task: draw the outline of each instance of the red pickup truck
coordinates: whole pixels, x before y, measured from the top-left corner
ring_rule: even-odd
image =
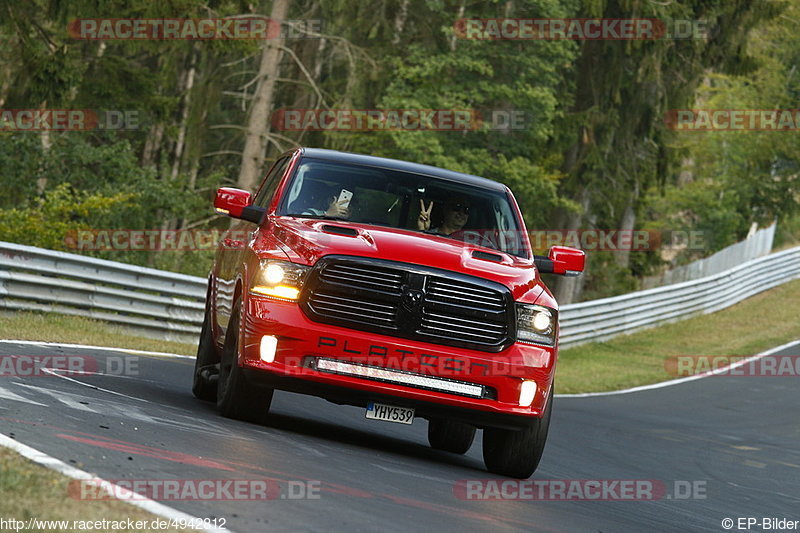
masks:
[[[527,479],[536,469],[545,445],[552,406],[554,372],[558,348],[558,305],[539,274],[579,275],[585,265],[583,251],[554,246],[547,256],[534,256],[517,203],[508,187],[487,179],[410,162],[318,149],[300,148],[285,154],[275,162],[255,196],[239,189],[219,188],[214,204],[216,211],[236,219],[221,241],[209,279],[205,316],[194,372],[193,394],[203,400],[216,401],[221,415],[265,424],[274,389],[319,396],[335,403],[364,407],[367,419],[409,424],[416,418],[427,419],[430,446],[463,455],[472,445],[477,428],[483,429],[483,456],[489,472]]]

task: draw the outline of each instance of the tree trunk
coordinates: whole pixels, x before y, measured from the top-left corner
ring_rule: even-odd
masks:
[[[174,157],[171,178],[173,180],[177,179],[180,170],[182,158],[186,141],[186,134],[188,126],[192,94],[196,72],[196,65],[197,51],[195,45],[190,52],[190,65],[188,70],[184,74],[180,88],[184,93],[184,99],[178,135],[174,152]]]
[[[41,168],[46,160],[52,145],[52,142],[49,129],[45,128],[39,134],[43,152],[45,156],[40,162],[40,167],[39,176],[36,181],[38,194],[42,195],[47,188],[48,182],[47,178],[43,177],[43,169]],[[40,105],[40,111],[46,110],[47,106],[46,101]]]
[[[630,195],[621,220],[619,225],[620,239],[618,242],[625,242],[631,234],[634,228],[636,220],[636,211],[635,207],[638,201],[638,183],[635,183]],[[613,253],[615,261],[620,267],[628,268],[630,257],[630,248],[626,249],[622,247],[618,247]]]
[[[258,74],[259,80],[252,101],[248,122],[240,172],[237,183],[239,188],[246,190],[253,191],[257,185],[265,157],[267,142],[267,138],[270,128],[269,115],[273,107],[273,96],[282,52],[281,48],[285,42],[284,37],[280,36],[271,41],[267,41],[262,51],[261,60]],[[286,19],[289,6],[289,0],[274,0],[270,16],[273,21],[282,21]]]
[[[394,46],[399,45],[408,15],[409,0],[402,0],[394,21],[394,34],[391,42]]]
[[[13,80],[11,61],[2,61],[0,67],[2,75],[0,75],[0,98],[0,107],[4,105]]]
[[[553,289],[553,293],[560,306],[578,301],[583,288],[585,277],[583,275],[576,277],[558,277]],[[581,211],[577,213],[569,213],[566,217],[567,221],[564,229],[568,231],[579,231],[585,219],[585,214],[590,213],[591,203],[591,198],[589,188],[582,188],[579,193],[578,200],[581,206]]]
[[[451,35],[450,44],[450,48],[451,52],[455,52],[457,47],[458,41],[458,37],[455,32]],[[458,20],[464,17],[465,9],[464,1],[462,0],[459,7],[455,20]]]
[[[141,161],[141,165],[144,167],[156,167],[156,156],[159,149],[160,148],[164,133],[164,127],[162,123],[157,123],[152,125],[145,141]]]

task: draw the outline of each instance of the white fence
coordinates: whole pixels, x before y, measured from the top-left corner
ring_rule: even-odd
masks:
[[[713,312],[733,305],[746,298],[773,287],[800,277],[800,247],[791,249],[749,261],[720,273],[694,280],[636,292],[614,297],[563,306],[560,313],[561,335],[561,345],[566,346],[605,339],[664,323],[683,319],[693,314]]]
[[[164,339],[196,342],[202,322],[206,284],[205,279],[82,256],[9,243],[0,242],[0,309],[45,311],[96,318],[134,328],[148,336]],[[748,297],[775,286],[800,277],[800,246],[750,261],[720,273],[695,280],[614,297],[563,306],[560,313],[561,345],[566,346],[605,339],[663,323],[683,319],[692,314],[712,312],[732,305]]]
[[[694,261],[688,264],[671,269],[660,275],[645,277],[641,286],[646,289],[686,281],[694,280],[720,273],[746,262],[769,254],[772,248],[776,227],[774,222],[771,226],[755,231],[744,240],[729,246],[708,257]]]

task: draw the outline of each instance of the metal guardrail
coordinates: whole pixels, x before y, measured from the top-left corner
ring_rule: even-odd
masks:
[[[660,324],[681,320],[692,315],[709,313],[726,308],[765,290],[800,277],[800,246],[752,260],[720,273],[694,280],[607,298],[562,306],[560,310],[560,343],[562,347],[603,340]]]
[[[202,322],[207,280],[200,278],[72,254],[10,243],[0,242],[0,309],[45,311],[95,318],[127,326],[151,337],[196,343]],[[695,280],[631,293],[625,295],[563,306],[560,311],[561,347],[603,340],[656,325],[722,309],[767,289],[800,277],[800,246],[750,261],[718,274]]]
[[[197,342],[203,317],[207,280],[200,278],[79,255],[4,242],[0,242],[0,309],[45,311],[63,314],[84,316],[123,325],[149,337],[186,342]]]

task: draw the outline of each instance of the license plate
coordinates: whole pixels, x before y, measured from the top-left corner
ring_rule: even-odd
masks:
[[[379,420],[404,424],[412,424],[414,417],[415,409],[387,405],[378,403],[370,402],[367,406],[366,414],[365,415],[367,419]]]

